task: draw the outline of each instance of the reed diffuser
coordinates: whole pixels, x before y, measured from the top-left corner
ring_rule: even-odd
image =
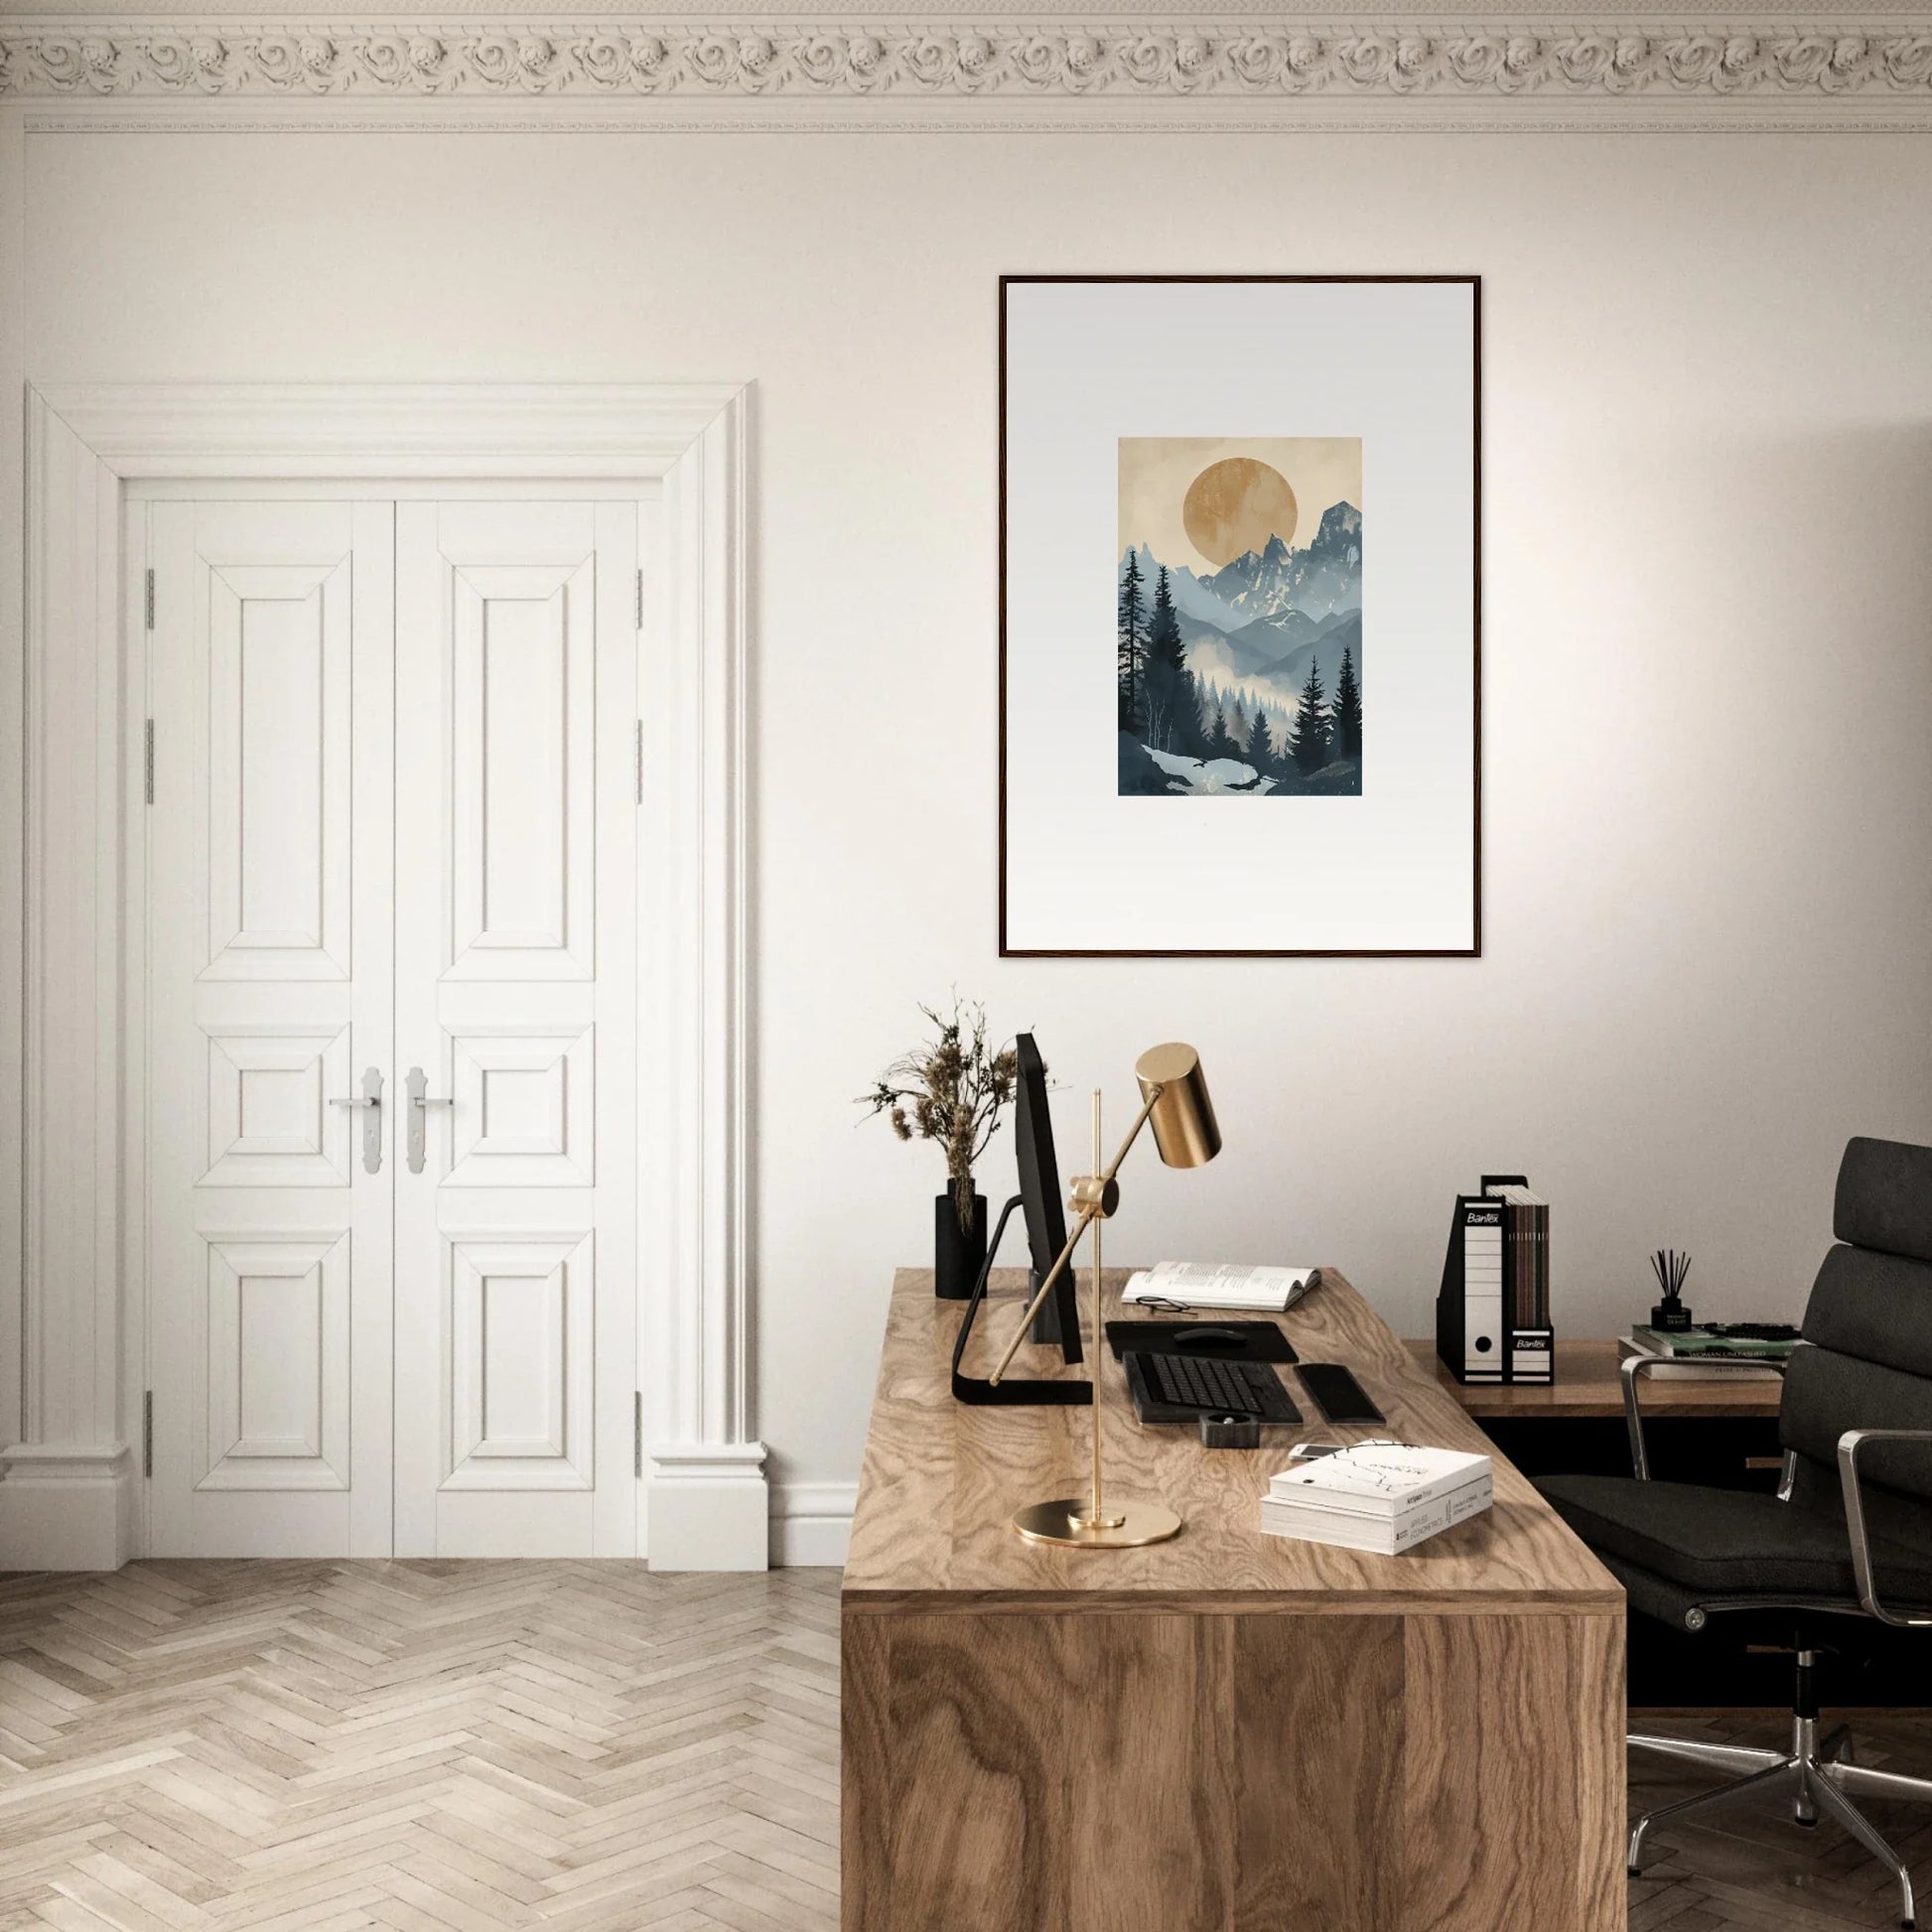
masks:
[[[1667,1332],[1681,1332],[1694,1326],[1692,1311],[1680,1300],[1691,1263],[1690,1255],[1674,1250],[1657,1250],[1651,1257],[1651,1265],[1662,1292],[1662,1300],[1653,1307],[1650,1325],[1654,1329]]]

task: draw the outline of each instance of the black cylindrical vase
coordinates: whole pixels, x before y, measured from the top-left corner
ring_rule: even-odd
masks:
[[[962,1228],[953,1190],[950,1186],[935,1199],[935,1296],[941,1299],[968,1300],[986,1258],[988,1239],[988,1202],[976,1189],[973,1194],[970,1231]]]

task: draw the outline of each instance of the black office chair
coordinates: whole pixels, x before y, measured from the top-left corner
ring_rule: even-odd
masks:
[[[1650,1829],[1759,1798],[1788,1797],[1799,1825],[1831,1817],[1897,1876],[1903,1926],[1914,1924],[1913,1892],[1907,1867],[1854,1803],[1854,1794],[1932,1802],[1932,1781],[1857,1765],[1847,1726],[1818,1737],[1815,1669],[1819,1651],[1847,1648],[1870,1622],[1932,1628],[1932,1148],[1855,1138],[1847,1148],[1838,1178],[1832,1248],[1817,1278],[1782,1387],[1779,1422],[1785,1463],[1778,1496],[1649,1480],[1638,1393],[1647,1362],[1626,1362],[1623,1382],[1636,1476],[1549,1476],[1538,1486],[1625,1587],[1630,1608],[1695,1633],[1719,1615],[1797,1652],[1792,1743],[1788,1753],[1631,1733],[1629,1743],[1740,1775],[1717,1789],[1650,1812],[1632,1830],[1627,1863],[1634,1874]]]

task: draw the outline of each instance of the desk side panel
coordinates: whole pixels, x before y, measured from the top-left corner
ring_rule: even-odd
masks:
[[[1621,1616],[1180,1616],[1158,1611],[1051,1616],[846,1616],[845,1932],[958,1932],[981,1927],[1045,1932],[1587,1932],[1622,1926]]]
[[[1406,1618],[1405,1874],[1403,1914],[1386,1922],[1407,1932],[1621,1932],[1624,1925],[1624,1619],[1620,1616],[1511,1617],[1501,1615]]]
[[[1229,1619],[1234,1649],[1233,1754],[1237,1786],[1234,1932],[1278,1932],[1287,1927],[1320,1927],[1325,1932],[1393,1932],[1402,1919],[1405,1712],[1405,1619],[1392,1616],[1263,1616]]]

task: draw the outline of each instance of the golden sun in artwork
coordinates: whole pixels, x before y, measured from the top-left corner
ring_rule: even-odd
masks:
[[[1292,544],[1299,513],[1294,491],[1280,472],[1268,464],[1252,458],[1231,458],[1214,463],[1199,473],[1187,489],[1182,512],[1187,538],[1202,556],[1219,567],[1248,552],[1263,552],[1271,535],[1280,537],[1284,545]]]

